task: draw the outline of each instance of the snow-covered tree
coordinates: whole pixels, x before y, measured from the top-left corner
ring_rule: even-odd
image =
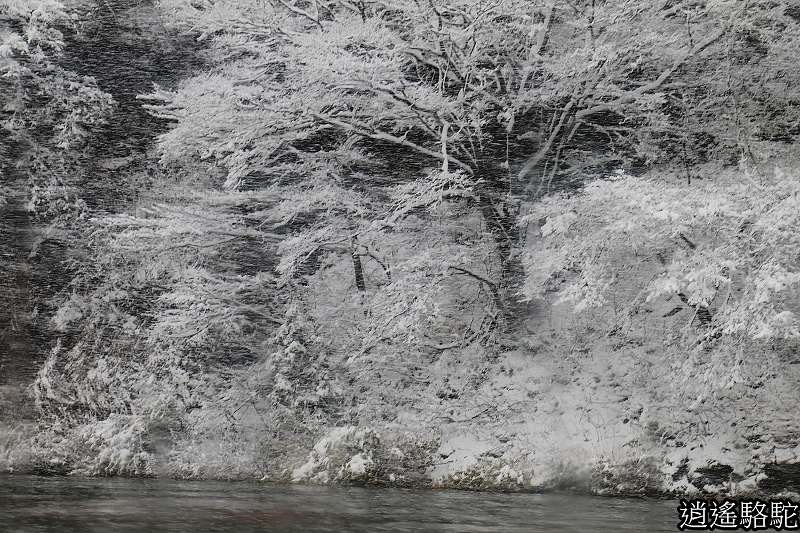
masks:
[[[388,179],[407,183],[423,177],[422,187],[441,188],[442,198],[456,197],[482,216],[485,233],[491,237],[494,259],[490,275],[507,319],[518,312],[519,288],[523,276],[519,258],[520,235],[515,224],[521,195],[538,191],[559,172],[598,164],[596,149],[586,148],[589,136],[601,134],[622,147],[636,143],[629,130],[636,127],[647,157],[656,150],[694,143],[680,119],[721,107],[756,76],[754,70],[770,64],[770,79],[777,80],[786,69],[769,61],[797,37],[796,23],[786,11],[763,2],[745,8],[732,1],[639,3],[626,1],[563,3],[506,0],[489,4],[473,0],[425,2],[250,2],[163,0],[160,4],[176,24],[192,29],[211,42],[218,68],[186,82],[176,93],[154,92],[154,111],[178,123],[160,142],[164,160],[195,156],[212,159],[227,170],[226,186],[250,188],[274,186],[310,197],[321,194],[342,204],[338,208],[348,221],[345,228],[315,228],[299,239],[335,238],[355,243],[364,223],[379,224],[380,213],[351,212],[353,194],[370,195]],[[713,77],[728,69],[728,86],[703,94],[696,82],[686,83],[714,59]],[[785,32],[745,70],[733,55],[743,52],[742,39],[766,43],[779,30]],[[394,174],[375,179],[375,163],[391,166]],[[710,138],[729,125],[718,119],[716,128],[699,128]],[[405,210],[423,207],[414,196],[405,196]],[[684,115],[673,110],[681,94],[686,95]],[[333,183],[342,191],[341,199],[331,195]],[[742,110],[730,114],[742,122]]]

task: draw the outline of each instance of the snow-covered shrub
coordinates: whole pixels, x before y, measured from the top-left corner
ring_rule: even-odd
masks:
[[[385,484],[398,486],[425,484],[424,475],[430,463],[432,454],[437,445],[433,440],[420,439],[411,435],[382,435],[371,429],[352,426],[343,426],[330,429],[322,438],[317,441],[304,463],[292,470],[291,479],[296,482],[328,483]]]
[[[434,482],[434,486],[439,486],[467,490],[491,491],[496,490],[505,491],[524,490],[530,487],[535,480],[530,471],[519,469],[505,461],[484,458],[476,463],[460,471],[450,474],[445,477]]]
[[[525,296],[534,299],[549,298],[548,294],[557,293],[556,301],[570,304],[577,313],[593,311],[612,335],[645,319],[640,312],[657,310],[665,316],[700,326],[703,339],[745,343],[792,338],[800,336],[800,273],[797,269],[800,237],[796,229],[800,223],[800,179],[777,168],[773,175],[757,179],[744,172],[718,170],[707,179],[688,184],[676,177],[653,175],[646,177],[617,176],[589,183],[578,194],[551,196],[532,208],[525,221],[540,224],[539,237],[533,237],[525,260],[530,273],[525,284]],[[661,309],[668,300],[671,308]]]
[[[617,464],[605,459],[598,461],[592,472],[592,491],[599,495],[607,495],[636,497],[661,495],[665,489],[666,478],[659,468],[658,461],[653,458],[643,457]]]
[[[121,474],[138,476],[153,475],[153,456],[146,450],[147,430],[147,419],[143,417],[113,414],[104,420],[87,424],[79,428],[76,440],[82,452],[78,457],[84,461],[75,461],[72,472],[91,475],[117,475]]]

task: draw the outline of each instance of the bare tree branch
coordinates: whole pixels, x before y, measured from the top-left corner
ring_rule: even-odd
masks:
[[[584,118],[605,111],[613,111],[618,110],[620,106],[632,103],[645,94],[656,90],[662,86],[681,66],[694,56],[700,53],[715,43],[727,33],[728,29],[725,28],[717,32],[676,60],[670,67],[665,70],[654,80],[630,92],[611,102],[603,103],[582,110],[576,113],[576,118]]]
[[[504,312],[505,306],[501,297],[497,284],[482,276],[464,268],[450,265],[448,268],[469,276],[481,282],[487,286],[492,294],[494,302],[498,309],[502,312]]]
[[[444,155],[440,152],[430,150],[407,140],[388,133],[372,129],[365,125],[346,122],[331,117],[316,113],[312,113],[314,117],[322,121],[347,130],[362,136],[378,140],[387,141],[398,145],[405,146],[423,154],[442,161],[444,160]],[[448,155],[448,160],[465,170],[470,175],[475,174],[472,168],[458,159]]]
[[[303,17],[309,20],[319,27],[320,31],[324,29],[319,19],[315,17],[308,12],[302,9],[297,7],[294,3],[290,4],[283,0],[278,0],[278,2],[290,11]]]

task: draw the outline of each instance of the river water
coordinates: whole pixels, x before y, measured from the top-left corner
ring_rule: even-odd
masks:
[[[204,532],[502,532],[644,532],[675,531],[678,520],[676,503],[667,501],[618,499],[557,494],[506,494],[445,491],[287,486],[240,482],[192,482],[165,480],[96,479],[19,476],[0,476],[0,532],[154,532],[159,531],[195,533]]]

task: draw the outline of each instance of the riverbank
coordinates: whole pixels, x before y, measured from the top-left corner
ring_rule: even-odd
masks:
[[[793,412],[794,364],[755,387],[743,385],[704,402],[705,412],[719,413],[701,425],[685,420],[695,412],[677,409],[664,395],[675,392],[662,351],[635,344],[603,350],[578,346],[568,357],[542,346],[536,351],[519,350],[490,358],[475,352],[471,361],[463,352],[440,353],[428,368],[431,382],[408,393],[416,399],[382,404],[376,395],[369,409],[362,411],[362,423],[326,427],[324,418],[294,432],[266,424],[262,404],[239,398],[234,420],[226,419],[224,407],[210,405],[187,415],[147,418],[116,415],[72,427],[25,426],[5,435],[0,469],[54,474],[147,476],[187,479],[245,479],[306,484],[352,485],[520,492],[568,491],[613,496],[773,496],[800,492]],[[770,423],[752,405],[759,405],[775,415]],[[388,423],[379,421],[389,409],[395,413]],[[451,394],[440,394],[445,376]],[[374,392],[384,386],[375,375]]]

